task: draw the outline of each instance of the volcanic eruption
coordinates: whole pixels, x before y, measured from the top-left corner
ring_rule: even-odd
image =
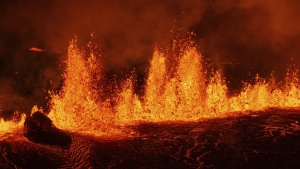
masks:
[[[39,23],[42,19],[45,24],[33,24],[28,27],[24,24],[13,22],[2,16],[0,21],[8,24],[1,26],[3,40],[10,42],[0,48],[1,56],[8,55],[13,57],[3,57],[0,95],[1,99],[0,106],[0,167],[9,168],[30,168],[45,165],[49,168],[219,168],[295,168],[299,167],[300,128],[299,124],[300,88],[298,68],[298,49],[300,29],[293,16],[298,16],[298,2],[253,1],[249,2],[227,0],[222,2],[198,1],[183,2],[179,1],[162,1],[152,0],[146,3],[130,0],[129,2],[109,1],[96,2],[92,1],[83,2],[77,1],[72,2],[46,1],[45,10],[36,10],[41,15],[34,15],[27,11],[43,5],[41,2],[22,3],[7,3],[3,15],[26,19],[28,23]],[[4,64],[14,66],[4,71]],[[10,9],[18,9],[13,16]],[[58,15],[64,10],[67,15]],[[17,30],[20,25],[23,29]]]

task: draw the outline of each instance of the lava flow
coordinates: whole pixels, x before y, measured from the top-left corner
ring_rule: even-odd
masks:
[[[23,114],[22,113],[21,118],[18,122],[18,118],[17,120],[16,118],[10,121],[6,121],[2,118],[0,118],[0,140],[3,139],[5,139],[5,137],[9,136],[9,133],[13,134],[18,131],[22,129],[23,128],[23,124],[25,120],[26,116],[27,115]]]
[[[299,81],[297,77],[297,71],[288,73],[282,86],[277,85],[274,78],[267,80],[261,78],[257,75],[255,84],[246,84],[242,91],[238,95],[232,96],[228,96],[228,90],[221,71],[208,72],[205,67],[204,59],[194,46],[190,45],[184,47],[184,52],[182,52],[174,73],[167,72],[166,55],[158,50],[155,50],[152,57],[145,86],[145,93],[142,98],[135,93],[133,88],[134,82],[132,78],[129,78],[123,82],[121,90],[111,92],[115,93],[113,98],[108,97],[102,98],[103,94],[103,90],[98,87],[103,78],[101,66],[94,51],[90,48],[90,53],[86,57],[86,52],[80,49],[77,44],[77,39],[71,41],[68,51],[67,64],[64,76],[64,84],[60,93],[51,93],[52,97],[51,103],[52,107],[48,116],[52,119],[55,126],[64,130],[81,133],[96,135],[110,134],[118,132],[118,128],[124,126],[141,122],[187,121],[195,121],[204,118],[211,118],[225,116],[229,112],[246,111],[250,110],[257,111],[272,107],[278,107],[283,108],[300,106],[300,94]],[[22,121],[18,123],[10,121],[0,120],[0,132],[13,130],[22,124]]]

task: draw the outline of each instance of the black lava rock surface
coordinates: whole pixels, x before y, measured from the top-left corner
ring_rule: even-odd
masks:
[[[29,116],[25,119],[24,126],[24,136],[29,139],[29,140],[34,142],[43,144],[54,145],[65,146],[71,144],[71,137],[66,133],[59,129],[54,126],[51,119],[49,118],[44,114],[38,111]]]
[[[58,144],[65,143],[67,139],[66,135],[62,131],[55,128],[50,121],[39,113],[27,119],[26,126],[35,130],[28,130],[27,137],[36,141],[43,142],[44,144],[39,144],[29,141],[22,136],[15,135],[3,140],[0,139],[0,168],[21,168],[25,169],[38,168],[126,168],[130,169],[135,168],[155,169],[158,168],[181,168],[185,169],[204,168],[239,168],[243,169],[248,168],[281,168],[298,169],[300,165],[300,109],[270,109],[263,111],[257,111],[236,113],[232,116],[221,118],[207,119],[191,122],[185,122],[143,123],[135,125],[126,126],[125,130],[128,131],[128,137],[106,138],[89,135],[84,135],[77,133],[69,133],[72,138],[72,143],[68,146],[51,146],[45,145],[45,143]],[[37,120],[42,122],[42,124],[38,124]]]

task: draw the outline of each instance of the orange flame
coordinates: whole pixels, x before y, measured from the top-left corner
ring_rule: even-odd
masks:
[[[122,126],[142,122],[183,121],[194,121],[203,118],[210,118],[224,116],[229,112],[239,112],[251,110],[255,111],[273,107],[278,107],[283,108],[300,106],[300,94],[298,72],[293,72],[289,71],[285,79],[283,87],[278,87],[275,82],[275,78],[271,76],[269,82],[257,76],[255,84],[251,85],[247,84],[239,95],[231,97],[227,95],[228,90],[220,71],[210,72],[211,77],[207,78],[207,71],[204,67],[204,63],[202,57],[193,46],[189,46],[181,54],[175,73],[171,75],[167,72],[166,59],[166,55],[155,49],[150,65],[148,77],[145,87],[145,94],[142,99],[134,93],[133,87],[134,83],[131,77],[124,82],[120,92],[115,91],[116,98],[98,98],[104,94],[95,84],[103,79],[100,65],[92,48],[87,56],[83,50],[79,50],[76,39],[71,41],[68,51],[68,55],[66,71],[64,75],[65,80],[62,91],[58,94],[52,93],[52,109],[48,116],[52,119],[55,125],[59,128],[74,132],[98,135],[111,135],[122,134],[123,130]],[[0,136],[3,136],[22,128],[26,116],[23,114],[20,122],[0,120]]]
[[[110,119],[113,114],[113,109],[107,105],[109,101],[101,102],[102,103],[97,102],[97,91],[93,90],[91,73],[97,66],[92,53],[91,54],[88,62],[85,62],[84,58],[84,52],[77,48],[76,40],[73,40],[70,45],[68,51],[68,56],[66,72],[65,77],[64,87],[62,91],[58,96],[53,94],[52,101],[53,108],[49,115],[49,116],[53,121],[56,126],[63,129],[70,129],[75,132],[79,132],[92,133],[98,135],[100,135],[107,132],[106,128],[110,125],[112,125],[112,121]]]
[[[6,121],[2,118],[0,118],[0,140],[5,139],[8,135],[9,137],[9,133],[14,133],[22,129],[23,127],[23,126],[25,119],[26,115],[25,114],[21,114],[21,120],[19,121],[17,121],[14,119],[10,121]]]
[[[194,121],[203,118],[210,118],[222,116],[229,112],[253,110],[261,110],[272,107],[300,107],[300,98],[299,81],[296,74],[291,74],[287,77],[283,88],[274,87],[274,77],[268,82],[257,76],[255,85],[248,84],[239,95],[232,97],[227,96],[227,89],[220,71],[213,72],[209,79],[206,78],[206,71],[203,66],[202,56],[197,51],[195,47],[188,47],[181,55],[175,75],[169,75],[166,70],[165,55],[156,50],[151,61],[148,78],[145,87],[145,94],[142,100],[133,92],[133,82],[131,78],[127,79],[124,83],[121,92],[115,92],[117,97],[116,104],[112,106],[110,99],[103,100],[98,98],[101,91],[95,90],[92,72],[95,72],[99,66],[94,53],[89,53],[88,60],[84,58],[84,52],[77,47],[76,40],[72,40],[70,44],[68,52],[67,69],[66,69],[64,86],[61,94],[53,94],[52,99],[52,110],[49,114],[49,116],[57,127],[67,130],[83,133],[90,133],[96,135],[101,135],[114,132],[117,127],[125,125],[137,123],[142,121],[149,122],[174,121]],[[101,75],[101,72],[96,73]]]

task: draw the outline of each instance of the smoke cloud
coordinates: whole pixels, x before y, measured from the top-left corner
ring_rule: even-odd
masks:
[[[196,25],[192,26],[190,30],[196,31],[198,41],[202,46],[201,51],[203,55],[212,59],[213,63],[225,73],[227,85],[232,89],[241,88],[243,81],[249,82],[250,79],[254,79],[256,73],[265,78],[270,76],[271,72],[274,72],[275,76],[278,80],[282,80],[286,73],[288,67],[292,66],[298,68],[300,63],[299,52],[300,27],[298,20],[300,3],[296,1],[265,0],[261,1],[257,0],[249,1],[227,0],[225,1],[214,1],[207,5],[206,11],[203,13],[202,17]]]
[[[12,0],[8,2],[0,1],[0,67],[1,83],[6,84],[1,86],[0,95],[5,91],[29,98],[35,102],[46,95],[45,90],[59,88],[60,75],[63,71],[62,66],[69,42],[77,34],[81,44],[85,44],[89,41],[91,32],[95,32],[99,36],[101,48],[106,55],[103,62],[108,71],[120,68],[135,69],[139,72],[144,72],[154,49],[155,41],[164,44],[171,42],[174,31],[184,32],[191,31],[196,33],[195,39],[200,45],[199,51],[207,58],[211,59],[214,65],[222,70],[230,76],[240,80],[244,80],[257,73],[263,76],[268,76],[273,69],[280,77],[284,75],[286,68],[291,64],[299,65],[300,25],[298,21],[300,2],[296,0],[283,1],[279,0],[254,0],[250,1],[234,0],[217,1],[213,0],[191,0],[187,1],[177,0],[147,0],[143,1],[135,0],[122,1],[116,0],[103,0],[99,1],[87,0],[83,1],[79,0],[68,1],[60,0],[33,0],[29,2],[18,0]],[[31,47],[37,47],[47,51],[39,54],[27,51]],[[228,62],[236,66],[229,65]]]
[[[251,1],[233,1],[228,0],[217,3],[212,3],[210,7],[194,29],[197,33],[202,41],[204,54],[210,56],[217,63],[231,62],[236,63],[240,63],[244,67],[245,71],[251,69],[252,73],[258,73],[264,76],[269,75],[272,70],[278,73],[285,71],[287,67],[293,63],[299,64],[298,48],[300,35],[300,25],[297,21],[300,14],[299,10],[300,3],[297,1],[266,0],[262,1],[257,0]]]
[[[1,29],[7,32],[17,34],[20,38],[23,44],[27,46],[36,45],[53,50],[62,50],[66,51],[68,43],[76,34],[82,42],[86,42],[89,38],[91,33],[94,32],[103,40],[102,47],[104,51],[110,58],[109,67],[134,65],[137,66],[148,60],[142,59],[151,56],[155,39],[160,42],[171,38],[170,30],[181,27],[186,29],[191,25],[197,22],[201,16],[202,8],[202,3],[195,0],[185,3],[181,1],[163,1],[155,0],[139,1],[135,0],[123,1],[114,0],[94,1],[82,1],[78,0],[70,1],[62,1],[58,0],[52,1],[47,0],[42,2],[38,1],[11,3],[7,7],[1,20],[2,24]]]

